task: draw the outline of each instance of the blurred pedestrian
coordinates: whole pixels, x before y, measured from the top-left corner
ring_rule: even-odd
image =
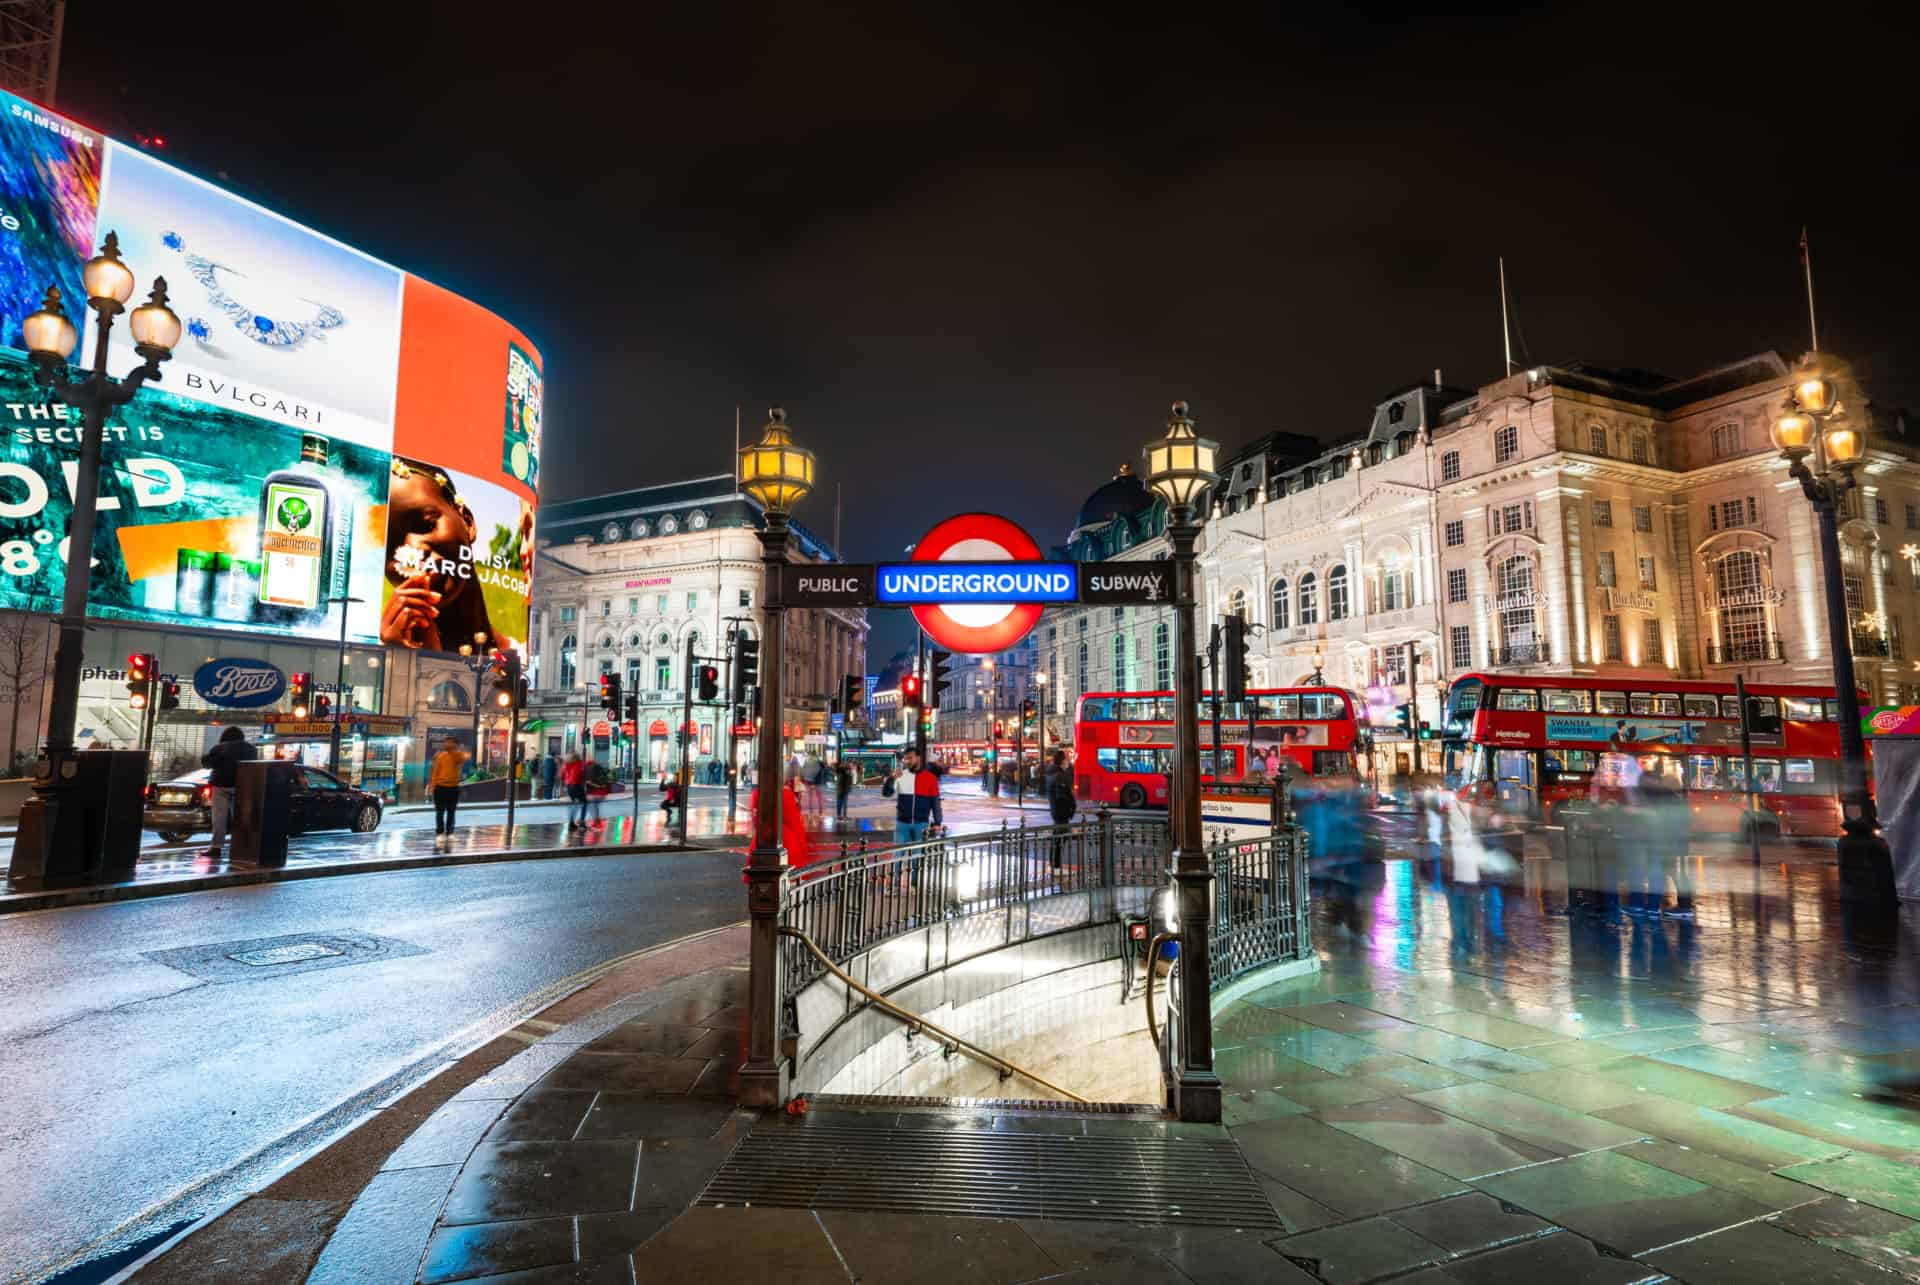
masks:
[[[584,765],[578,753],[569,753],[560,771],[560,781],[569,801],[568,812],[568,831],[572,832],[585,827],[587,812],[586,778]]]
[[[882,794],[894,794],[896,801],[895,844],[907,844],[921,842],[927,837],[930,824],[936,824],[941,769],[936,765],[925,763],[917,748],[909,747],[903,751],[900,768],[887,775]]]
[[[1051,869],[1061,869],[1063,848],[1071,821],[1077,810],[1077,802],[1074,796],[1072,774],[1067,764],[1065,751],[1055,749],[1045,776],[1045,791],[1050,816],[1056,828],[1051,840]]]
[[[200,852],[202,856],[216,859],[220,857],[232,814],[237,784],[237,770],[239,763],[258,759],[257,747],[246,740],[244,732],[239,726],[230,725],[222,733],[218,741],[202,758],[202,764],[209,769],[210,803],[212,832],[209,845]]]
[[[542,786],[542,799],[551,800],[554,796],[559,763],[556,755],[550,749],[541,757],[540,770]]]
[[[435,850],[444,850],[453,833],[459,800],[462,771],[469,757],[452,736],[442,739],[440,750],[431,761],[429,782],[435,811]]]
[[[836,805],[836,821],[845,821],[848,817],[849,800],[854,783],[853,771],[850,763],[843,757],[838,760],[834,767],[834,774]]]

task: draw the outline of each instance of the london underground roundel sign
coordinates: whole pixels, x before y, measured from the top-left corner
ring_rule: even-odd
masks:
[[[941,647],[961,653],[978,654],[1003,651],[1022,640],[1039,620],[1045,604],[1039,602],[914,604],[912,612],[923,629]],[[1014,522],[994,514],[968,513],[945,519],[932,528],[915,548],[911,560],[980,563],[1040,560],[1042,552],[1029,535]]]

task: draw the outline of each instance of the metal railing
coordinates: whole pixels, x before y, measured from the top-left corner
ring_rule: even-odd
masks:
[[[1167,876],[1168,829],[1165,814],[1100,811],[1063,825],[1004,826],[1000,830],[877,849],[844,848],[841,856],[789,871],[783,886],[779,924],[805,934],[832,962],[841,963],[887,940],[936,924],[1040,898],[1100,888],[1159,885]],[[783,939],[783,997],[791,998],[827,971],[808,950],[790,939]]]
[[[782,999],[790,1000],[837,965],[894,938],[942,923],[1046,898],[1100,889],[1158,887],[1168,882],[1169,833],[1166,814],[1103,809],[1064,825],[1004,826],[996,831],[874,849],[844,846],[839,856],[790,871],[783,885],[779,924],[818,947],[817,956],[797,935],[782,936]],[[1304,958],[1311,952],[1305,832],[1291,825],[1254,839],[1214,839],[1206,845],[1213,870],[1210,985],[1214,989],[1267,964]]]
[[[1884,658],[1890,655],[1889,641],[1885,636],[1869,632],[1855,631],[1852,640],[1852,652],[1857,657],[1869,657]]]
[[[1495,655],[1495,664],[1499,666],[1541,664],[1551,662],[1551,649],[1547,641],[1504,645],[1497,649]]]
[[[1213,868],[1213,912],[1209,943],[1210,990],[1219,990],[1237,977],[1277,962],[1303,959],[1311,952],[1306,831],[1290,827],[1256,840],[1219,843],[1208,848]]]

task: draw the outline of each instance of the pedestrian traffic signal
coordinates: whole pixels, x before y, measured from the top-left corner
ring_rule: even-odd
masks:
[[[1236,613],[1224,617],[1221,640],[1222,646],[1221,696],[1225,701],[1241,702],[1245,700],[1248,670],[1249,650],[1246,618]]]
[[[331,718],[332,712],[332,698],[325,694],[317,694],[313,701],[313,717],[317,720],[323,721]]]
[[[150,653],[136,653],[128,656],[128,676],[126,684],[129,695],[129,703],[133,709],[145,709],[149,703],[152,677],[155,659]]]
[[[719,668],[712,664],[703,664],[697,668],[697,698],[703,702],[712,702],[718,698],[719,686]]]
[[[618,674],[609,671],[600,675],[601,693],[601,705],[604,712],[617,715],[622,703],[621,680]]]
[[[1419,724],[1419,739],[1424,740],[1428,740],[1435,739],[1435,732],[1430,722],[1423,720]]]
[[[864,684],[861,676],[849,674],[844,677],[841,704],[843,712],[851,714],[864,706]]]
[[[925,707],[932,709],[939,709],[943,691],[950,685],[951,652],[936,649],[929,652],[928,690],[930,694]]]
[[[177,680],[167,679],[162,683],[159,707],[162,711],[180,708],[179,692],[181,686]]]
[[[289,699],[292,713],[295,718],[304,720],[309,716],[312,700],[312,676],[305,672],[296,672],[289,676]]]
[[[902,677],[900,685],[901,702],[904,707],[920,708],[923,704],[921,682],[917,675],[909,674]]]
[[[626,694],[623,711],[624,720],[637,723],[639,715],[639,701],[637,692]]]
[[[1004,726],[1001,722],[997,721],[993,725],[993,737],[996,741],[1004,736]]]

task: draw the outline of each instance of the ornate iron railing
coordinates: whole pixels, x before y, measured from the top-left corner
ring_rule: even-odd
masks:
[[[1277,962],[1302,959],[1311,952],[1306,832],[1296,827],[1286,827],[1265,838],[1217,843],[1208,848],[1213,868],[1213,911],[1209,941],[1210,988],[1217,991],[1238,977]]]
[[[1739,638],[1716,643],[1708,643],[1708,663],[1717,665],[1759,661],[1781,661],[1785,659],[1782,639],[1777,635],[1766,637]]]

